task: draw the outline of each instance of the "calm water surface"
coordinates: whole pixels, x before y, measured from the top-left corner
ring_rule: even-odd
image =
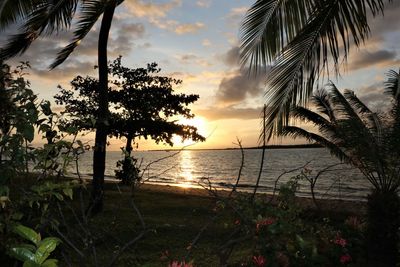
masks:
[[[294,176],[300,174],[303,166],[307,165],[307,169],[311,170],[310,177],[314,177],[321,171],[315,188],[317,197],[324,198],[363,199],[368,193],[370,186],[359,171],[347,165],[338,165],[322,171],[328,167],[340,163],[323,148],[308,148],[294,149],[276,149],[266,150],[264,165],[261,177],[259,192],[272,192],[276,179],[281,176],[278,183],[284,183]],[[185,150],[179,152],[155,151],[135,152],[134,156],[139,159],[144,179],[151,183],[178,185],[189,187],[196,187],[207,185],[209,180],[216,188],[224,188],[231,187],[236,181],[240,167],[242,158],[240,150]],[[244,163],[239,185],[241,190],[251,190],[257,179],[260,167],[262,151],[258,149],[244,149]],[[107,178],[113,179],[116,161],[122,157],[121,152],[107,152],[106,171]],[[84,154],[80,161],[80,172],[88,176],[92,173],[92,152]],[[309,196],[309,183],[303,179],[299,190],[300,195]]]

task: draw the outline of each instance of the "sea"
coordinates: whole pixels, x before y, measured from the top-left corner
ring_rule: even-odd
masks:
[[[231,190],[239,178],[237,190],[252,192],[259,176],[260,180],[257,192],[271,193],[285,183],[297,176],[299,181],[298,195],[307,197],[311,196],[310,184],[315,181],[314,191],[317,198],[322,199],[364,200],[370,191],[371,187],[359,170],[346,164],[342,164],[324,148],[280,148],[276,149],[266,149],[262,169],[261,171],[262,149],[194,150],[160,151],[133,151],[133,156],[138,159],[137,164],[141,171],[142,181],[146,183],[187,187],[201,187]],[[116,162],[123,157],[121,152],[112,151],[107,153],[105,174],[107,180],[115,180]],[[79,164],[79,172],[82,177],[90,178],[92,171],[92,152],[87,152],[80,157]],[[75,167],[70,173],[76,175]]]

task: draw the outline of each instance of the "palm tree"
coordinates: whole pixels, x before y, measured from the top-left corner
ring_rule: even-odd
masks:
[[[3,0],[0,4],[0,30],[6,29],[14,23],[20,24],[19,32],[10,38],[7,45],[0,49],[0,60],[4,60],[22,53],[26,51],[33,42],[40,36],[44,36],[53,34],[63,30],[69,30],[74,17],[79,12],[79,17],[74,32],[74,37],[71,43],[64,48],[58,55],[50,68],[54,68],[63,63],[92,28],[102,14],[98,45],[99,95],[99,108],[96,126],[96,131],[93,161],[93,181],[92,202],[90,210],[95,213],[102,209],[103,201],[103,191],[107,133],[108,103],[108,90],[107,47],[108,37],[114,13],[116,7],[125,0],[58,0],[54,1],[46,0]]]
[[[312,102],[316,108],[316,112],[298,105],[290,110],[290,117],[296,120],[311,123],[318,128],[318,134],[304,129],[300,127],[288,125],[280,132],[282,136],[302,137],[326,147],[330,152],[340,160],[351,164],[359,169],[372,186],[372,192],[368,197],[368,222],[367,237],[368,265],[373,266],[396,266],[398,256],[398,230],[400,226],[400,199],[398,194],[400,186],[400,105],[400,73],[389,71],[385,91],[392,99],[392,104],[389,112],[381,114],[374,113],[358,98],[353,91],[347,90],[343,94],[331,83],[329,90],[319,90],[312,96]]]
[[[266,100],[268,107],[266,117],[267,138],[287,124],[290,107],[297,104],[306,104],[312,94],[315,85],[322,73],[330,74],[332,64],[334,73],[338,75],[340,63],[347,58],[352,41],[358,47],[368,38],[369,30],[367,15],[370,11],[374,16],[383,13],[385,5],[383,0],[257,0],[248,11],[241,25],[240,35],[241,61],[243,65],[249,64],[251,69],[256,71],[262,66],[272,63],[272,68],[267,76],[267,83]]]

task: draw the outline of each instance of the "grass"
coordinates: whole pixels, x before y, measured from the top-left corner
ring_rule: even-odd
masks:
[[[54,255],[63,261],[62,266],[96,266],[95,262],[99,263],[98,266],[108,266],[114,256],[119,253],[122,247],[143,232],[143,228],[140,216],[144,220],[146,231],[142,238],[119,255],[118,259],[114,266],[167,266],[171,260],[183,260],[188,255],[187,260],[193,260],[195,266],[219,266],[219,259],[217,254],[221,245],[225,242],[235,228],[235,217],[230,209],[218,210],[218,216],[201,235],[196,245],[190,244],[203,228],[207,224],[215,217],[216,200],[204,194],[200,195],[189,189],[180,189],[164,186],[161,191],[146,187],[136,190],[133,199],[129,188],[118,186],[114,184],[106,184],[106,190],[103,212],[91,218],[88,223],[88,227],[81,227],[82,220],[76,221],[72,208],[78,217],[87,205],[88,190],[83,190],[75,193],[73,201],[63,202],[65,219],[59,216],[58,220],[69,227],[59,228],[85,257],[83,261],[66,241],[62,244],[68,253],[66,259],[72,259],[69,265],[62,254]],[[337,208],[332,211],[314,212],[308,209],[302,213],[306,221],[313,222],[320,221],[327,217],[337,220],[337,224],[341,224],[349,213]],[[254,245],[253,241],[241,242],[230,257],[231,266],[238,266],[243,261],[249,260]],[[32,179],[26,177],[22,180],[14,179],[12,192],[22,191],[21,189],[34,183]],[[140,213],[139,217],[132,203],[132,199]],[[94,241],[94,247],[87,243],[90,239]],[[82,191],[83,200],[79,197]],[[42,235],[50,235],[48,232]]]
[[[141,214],[147,230],[144,236],[134,245],[121,254],[115,266],[167,266],[170,260],[183,260],[190,250],[189,260],[193,260],[196,266],[219,266],[217,254],[218,248],[228,236],[234,227],[234,219],[229,211],[223,212],[201,235],[194,247],[191,243],[205,225],[211,221],[215,214],[215,200],[209,197],[201,196],[185,195],[181,193],[162,192],[145,189],[140,189],[135,193],[134,202]],[[95,233],[97,261],[102,263],[109,262],[113,256],[124,244],[135,238],[143,230],[141,221],[132,204],[132,200],[129,189],[123,188],[117,189],[117,185],[108,185],[104,201],[105,205],[102,213],[97,215],[90,220],[91,232]],[[231,256],[233,262],[238,261],[250,253],[251,245],[247,244]],[[93,256],[88,262],[88,266],[94,265]],[[76,209],[80,205],[77,198],[74,202]],[[89,250],[83,252],[93,255]],[[78,258],[76,254],[73,258]]]

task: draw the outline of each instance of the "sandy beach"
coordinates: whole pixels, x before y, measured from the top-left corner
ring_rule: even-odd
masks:
[[[327,199],[318,199],[318,204],[321,210],[330,211],[338,211],[346,213],[351,213],[357,215],[361,215],[365,214],[366,210],[366,202],[356,201],[341,200]],[[187,195],[206,197],[214,197],[213,193],[212,193],[205,189],[201,188],[196,188],[176,186],[168,185],[150,184],[146,183],[141,185],[138,190],[157,192],[170,194]],[[303,208],[308,209],[316,209],[316,208],[311,198],[298,197],[298,202]],[[231,191],[226,190],[218,190],[217,193],[219,197],[227,197]],[[259,198],[271,198],[271,194],[258,193],[257,196]]]

